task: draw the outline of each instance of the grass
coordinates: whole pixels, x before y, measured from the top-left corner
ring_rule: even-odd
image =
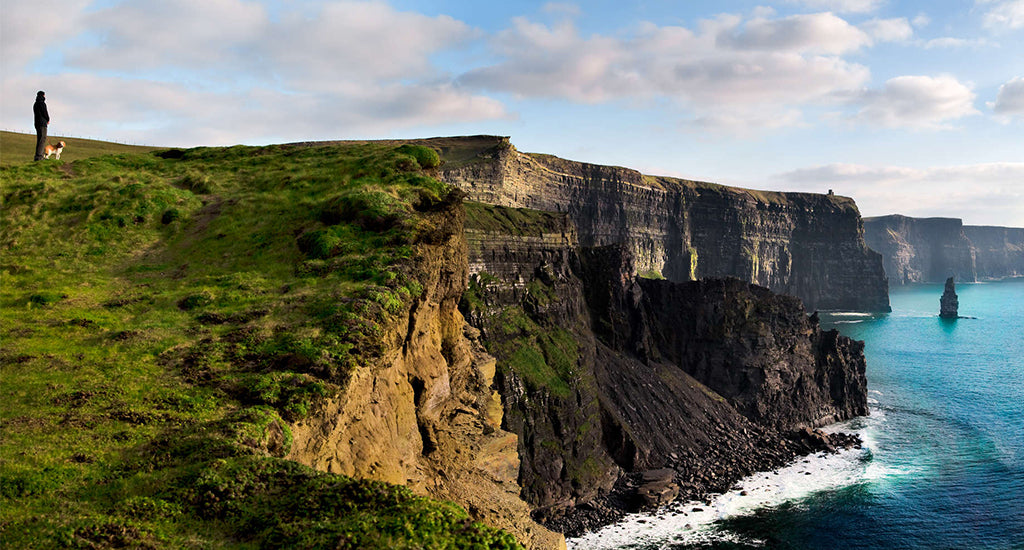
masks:
[[[465,202],[466,215],[466,229],[510,235],[539,237],[547,233],[562,233],[568,225],[566,221],[566,214],[546,211],[498,206],[475,202]]]
[[[0,544],[5,548],[516,548],[511,536],[473,522],[459,507],[413,495],[405,488],[317,472],[283,459],[291,442],[289,423],[306,415],[319,399],[337,392],[355,369],[369,367],[382,352],[381,335],[404,315],[422,289],[416,278],[417,245],[434,229],[430,211],[448,196],[448,188],[430,177],[416,157],[387,144],[205,148],[149,152],[108,145],[116,154],[75,157],[71,145],[62,161],[39,162],[8,160],[9,134],[4,135],[0,181],[3,215],[0,225],[0,365],[0,423]]]
[[[52,163],[71,162],[93,157],[113,154],[132,153],[145,153],[160,149],[156,147],[120,144],[103,141],[72,137],[60,136],[48,136],[48,143],[55,144],[62,140],[66,142],[66,148],[62,151],[61,160],[57,161],[52,157],[47,161]],[[5,131],[0,131],[0,166],[11,166],[32,161],[35,153],[36,135]]]

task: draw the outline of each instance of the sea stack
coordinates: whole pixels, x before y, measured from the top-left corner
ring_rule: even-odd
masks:
[[[954,319],[958,317],[958,298],[955,292],[954,277],[949,277],[946,281],[944,291],[940,299],[940,318],[950,318]]]

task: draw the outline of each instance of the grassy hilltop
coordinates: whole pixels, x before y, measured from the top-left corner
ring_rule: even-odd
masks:
[[[176,548],[516,548],[511,536],[473,522],[457,506],[416,496],[403,487],[321,473],[283,459],[290,443],[288,422],[304,417],[316,400],[344,386],[350,372],[373,362],[381,328],[421,291],[412,268],[420,238],[432,230],[423,210],[446,199],[449,189],[431,176],[438,154],[425,147],[384,143],[155,150],[107,144],[90,151],[81,140],[70,141],[62,161],[30,162],[31,143],[21,144],[19,134],[2,134],[0,249],[0,404],[0,545],[6,548],[105,547]]]

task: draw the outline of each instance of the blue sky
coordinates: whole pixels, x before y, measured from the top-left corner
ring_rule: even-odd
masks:
[[[332,139],[414,137],[484,133],[510,136],[519,150],[544,152],[583,161],[629,166],[643,171],[755,188],[838,193],[855,197],[863,215],[953,216],[968,223],[1024,227],[1024,0],[802,0],[690,2],[647,1],[539,2],[236,0],[62,0],[59,10],[42,10],[22,0],[0,0],[0,128],[32,132],[28,106],[38,89],[46,90],[54,134],[169,146],[256,144]]]

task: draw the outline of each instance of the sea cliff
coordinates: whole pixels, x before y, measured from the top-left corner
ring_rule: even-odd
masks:
[[[865,245],[859,211],[852,199],[833,195],[758,191],[666,177],[647,176],[631,169],[570,161],[547,155],[521,153],[505,138],[490,136],[428,140],[423,142],[440,150],[444,161],[438,177],[466,191],[470,200],[497,205],[566,213],[575,225],[580,246],[593,247],[621,243],[631,254],[637,273],[655,273],[677,282],[709,277],[736,277],[803,300],[807,309],[832,309],[888,311],[887,287],[880,256]]]
[[[798,300],[737,279],[717,279],[683,282],[637,277],[630,250],[624,246],[580,247],[574,222],[568,215],[469,203],[467,234],[471,280],[461,307],[468,321],[480,330],[487,349],[498,358],[497,384],[505,409],[504,427],[518,435],[523,497],[536,507],[535,518],[569,534],[609,521],[639,502],[659,502],[640,495],[642,473],[669,467],[668,499],[680,494],[692,497],[726,489],[742,475],[778,466],[800,453],[829,446],[810,429],[867,412],[862,344],[821,329]]]
[[[898,215],[864,218],[865,239],[870,247],[882,254],[885,271],[891,284],[898,285],[921,282],[941,282],[952,275],[959,283],[1024,276],[1024,228],[1016,228],[964,225],[959,218],[916,218]]]

